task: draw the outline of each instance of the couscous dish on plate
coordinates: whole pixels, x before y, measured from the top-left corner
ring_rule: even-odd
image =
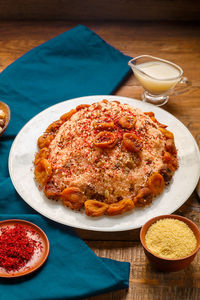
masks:
[[[173,133],[167,130],[165,125],[157,121],[153,112],[144,112],[127,104],[123,104],[117,101],[102,100],[101,102],[80,105],[70,111],[63,114],[60,119],[49,125],[43,135],[38,138],[39,151],[35,157],[35,177],[47,198],[61,200],[63,204],[74,210],[85,208],[85,212],[88,216],[97,217],[105,214],[111,216],[124,213],[138,207],[149,205],[156,196],[162,193],[165,187],[169,182],[178,166],[177,151],[174,140]]]

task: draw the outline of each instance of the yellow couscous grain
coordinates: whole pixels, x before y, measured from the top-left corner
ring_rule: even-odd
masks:
[[[182,258],[191,254],[195,250],[197,243],[196,237],[193,232],[185,222],[176,219],[170,218],[164,218],[166,219],[161,219],[156,222],[150,226],[145,236],[145,240],[147,248],[154,254],[164,258],[173,259]]]

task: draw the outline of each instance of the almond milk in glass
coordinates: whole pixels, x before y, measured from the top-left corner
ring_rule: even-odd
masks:
[[[143,87],[145,91],[142,96],[142,100],[148,102],[155,104],[158,106],[164,105],[169,100],[169,94],[175,94],[180,93],[185,91],[185,88],[189,86],[187,78],[183,77],[183,70],[177,65],[171,62],[162,59],[147,55],[141,55],[129,61],[129,65],[132,69],[134,73],[135,77],[136,77]],[[183,86],[175,89],[177,83],[181,83]]]

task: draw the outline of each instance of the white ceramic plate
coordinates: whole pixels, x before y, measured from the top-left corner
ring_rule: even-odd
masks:
[[[26,124],[19,133],[14,141],[10,152],[9,161],[9,170],[11,179],[17,191],[24,201],[37,211],[48,218],[63,224],[78,228],[99,231],[120,231],[134,229],[141,227],[146,221],[153,217],[164,214],[171,214],[181,206],[188,198],[196,187],[200,172],[200,156],[198,147],[192,135],[184,125],[172,115],[160,108],[134,99],[124,97],[103,95],[101,96],[91,96],[78,98],[62,102],[48,108],[37,115]],[[153,111],[158,121],[167,125],[169,130],[173,132],[175,137],[175,141],[178,151],[180,165],[174,176],[170,186],[158,197],[153,202],[151,206],[140,209],[138,208],[133,211],[126,214],[113,217],[109,217],[105,216],[97,218],[92,218],[87,216],[82,212],[77,212],[63,206],[62,203],[47,199],[44,195],[38,188],[34,178],[34,171],[33,162],[35,154],[38,151],[37,146],[37,139],[43,133],[50,123],[58,119],[64,113],[80,104],[97,102],[104,99],[113,100],[117,100],[123,103],[127,103],[144,111]]]

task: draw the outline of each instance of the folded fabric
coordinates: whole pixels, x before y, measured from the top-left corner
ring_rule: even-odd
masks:
[[[23,218],[37,225],[45,231],[48,237],[50,244],[50,253],[47,261],[39,270],[32,274],[23,278],[1,279],[0,282],[1,300],[13,299],[22,300],[41,300],[76,299],[114,290],[128,287],[129,267],[129,263],[122,262],[118,262],[108,259],[98,258],[88,247],[74,232],[71,228],[56,224],[38,215],[32,215],[0,215],[0,220],[17,218]]]
[[[130,58],[126,56],[108,44],[93,32],[84,26],[80,25],[33,49],[17,60],[3,71],[0,75],[0,99],[10,105],[12,113],[11,121],[6,135],[15,135],[19,130],[29,119],[42,110],[52,105],[65,100],[88,95],[101,95],[112,94],[130,70],[127,64]]]
[[[18,218],[29,220],[42,227],[49,237],[51,248],[50,256],[44,267],[36,273],[29,277],[10,281],[1,279],[1,299],[77,299],[109,291],[128,287],[129,264],[127,263],[98,258],[75,233],[72,229],[52,222],[40,216],[22,200],[15,190],[10,179],[7,165],[10,148],[15,137],[24,124],[35,115],[44,109],[61,101],[81,96],[104,94],[111,94],[117,87],[130,70],[127,64],[130,57],[124,55],[109,45],[93,32],[84,26],[79,25],[30,51],[5,69],[0,75],[0,100],[5,102],[11,107],[11,120],[7,130],[0,140],[0,153],[1,157],[0,164],[0,209],[1,219]]]

